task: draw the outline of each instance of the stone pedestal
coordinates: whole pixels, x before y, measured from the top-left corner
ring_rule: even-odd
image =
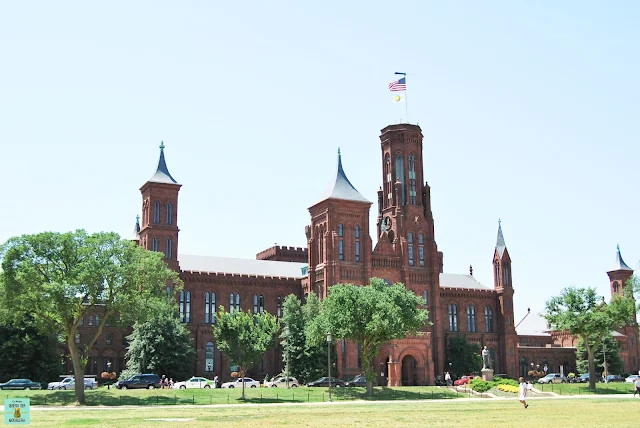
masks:
[[[493,377],[494,371],[493,369],[483,368],[481,371],[482,375],[482,379],[485,381],[493,381]]]

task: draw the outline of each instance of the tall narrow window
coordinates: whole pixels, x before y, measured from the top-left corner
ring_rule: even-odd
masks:
[[[342,239],[340,240],[339,241],[339,260],[344,260],[344,243]]]
[[[190,323],[191,321],[191,292],[187,290],[186,294],[186,298],[185,317],[186,323]]]
[[[91,315],[89,317],[89,324],[87,325],[91,326],[94,326],[94,317],[95,316]]]
[[[452,303],[448,305],[449,313],[449,330],[453,332],[457,332],[458,330],[458,320],[457,305]]]
[[[409,205],[417,205],[416,177],[415,166],[415,155],[408,155],[408,166],[409,188]]]
[[[166,207],[166,224],[171,225],[173,222],[173,206],[171,202],[167,202]]]
[[[424,247],[424,236],[421,232],[418,236],[419,254],[419,264],[421,267],[425,266]]]
[[[240,311],[240,297],[239,293],[233,293],[233,291],[230,295],[230,313],[233,313],[237,311]]]
[[[78,344],[80,343],[80,333],[76,333],[74,339],[75,343]]]
[[[391,158],[389,154],[386,154],[385,159],[385,165],[386,183],[385,181],[386,187],[387,199],[385,203],[385,207],[391,205],[391,203],[393,192],[393,184],[391,168]]]
[[[405,199],[405,188],[404,165],[404,159],[402,154],[398,153],[395,158],[396,180],[397,181],[398,179],[401,183],[401,191],[402,197],[401,201],[396,202],[399,206],[400,204],[404,205],[406,204]]]
[[[259,303],[258,301],[259,307],[259,313],[262,314],[264,313],[264,296],[261,294],[259,297]]]
[[[495,274],[494,272],[495,278],[496,286],[500,287],[500,266],[498,261],[496,261],[495,264]]]
[[[210,321],[210,293],[207,291],[205,294],[205,310],[204,323],[209,325]]]
[[[338,224],[338,235],[339,237],[343,237],[343,224]]]
[[[408,244],[408,248],[409,266],[414,266],[414,255],[413,234],[412,232],[408,232],[407,238]]]
[[[282,296],[278,296],[277,299],[277,316],[278,318],[282,317]]]
[[[215,348],[213,342],[207,342],[205,348],[205,372],[213,372],[214,370],[214,356]]]
[[[360,243],[361,242],[357,241],[355,243],[355,258],[356,262],[359,262],[360,260]]]
[[[476,310],[474,305],[469,305],[467,308],[467,325],[468,323],[467,330],[470,332],[476,332]]]
[[[507,262],[503,262],[503,282],[505,287],[510,285],[509,282],[510,276],[509,267],[509,263]]]
[[[485,309],[485,331],[488,333],[493,333],[493,311],[491,306],[486,306]]]
[[[355,238],[358,239],[360,238],[360,229],[358,225],[356,225],[355,228]]]
[[[159,201],[155,201],[154,203],[153,214],[153,223],[156,224],[160,223],[160,203]]]
[[[185,322],[185,293],[184,291],[180,291],[179,300],[179,314],[180,322],[183,323]]]
[[[256,314],[258,313],[258,295],[254,295],[253,298],[253,313]]]
[[[172,258],[173,250],[173,242],[171,238],[170,238],[166,240],[165,257],[166,259],[170,259]]]
[[[153,239],[152,237],[152,251],[156,251],[157,253],[159,250],[159,239],[154,237]]]
[[[167,285],[166,290],[167,297],[170,297],[171,295],[171,288],[172,287],[168,286]]]
[[[423,292],[423,298],[425,302],[425,306],[428,306],[428,292],[429,291],[425,290]]]
[[[210,311],[211,315],[211,323],[214,324],[216,323],[215,312],[216,314],[216,294],[215,292],[211,292],[211,307]]]

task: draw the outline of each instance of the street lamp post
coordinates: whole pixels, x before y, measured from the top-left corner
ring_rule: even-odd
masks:
[[[332,401],[331,396],[331,355],[330,348],[332,341],[332,336],[330,332],[327,333],[328,359],[328,369],[329,389],[329,397],[328,401],[330,402]]]
[[[290,330],[288,326],[285,327],[286,341],[287,348],[286,351],[286,362],[287,360],[286,367],[286,388],[289,388],[289,372],[290,358],[289,360],[290,352]]]

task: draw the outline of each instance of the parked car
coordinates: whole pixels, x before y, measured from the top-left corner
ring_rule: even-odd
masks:
[[[629,375],[625,380],[626,383],[633,383],[637,380],[636,379],[640,378],[640,375]]]
[[[152,374],[138,374],[133,376],[126,380],[120,380],[113,385],[118,389],[148,389],[161,388],[160,379],[158,375]]]
[[[466,376],[463,376],[460,378],[454,381],[454,386],[459,386],[463,385],[468,384],[470,380],[474,378],[476,376],[470,375]]]
[[[327,377],[323,377],[321,378],[311,382],[307,383],[307,387],[329,387],[329,379],[331,379],[331,383],[330,381],[332,387],[344,387],[346,383],[342,380],[332,377],[331,378]]]
[[[48,383],[47,388],[49,390],[71,390],[75,389],[75,381],[74,377],[65,377],[62,381],[58,382],[52,382]],[[96,380],[92,378],[84,378],[84,390],[97,389],[98,385]]]
[[[37,382],[34,382],[28,379],[12,379],[5,383],[0,383],[0,390],[24,390],[37,389],[41,389],[41,384]]]
[[[185,381],[175,382],[172,387],[174,389],[185,389],[189,388],[190,389],[194,388],[196,389],[200,388],[200,389],[204,388],[208,389],[209,388],[215,388],[214,381],[210,380],[203,377],[192,377]]]
[[[286,376],[284,377],[277,377],[273,379],[270,381],[264,382],[264,387],[285,387],[286,389],[287,383],[287,378]],[[296,387],[300,386],[298,380],[294,377],[288,377],[289,387]]]
[[[615,382],[625,382],[625,378],[619,375],[610,375],[606,376],[606,380],[604,379],[602,379],[599,381],[608,383]]]
[[[221,388],[242,388],[243,378],[238,378],[235,380],[230,382],[226,382],[221,385]],[[245,387],[256,388],[260,388],[260,382],[255,380],[251,378],[245,377],[244,380]]]
[[[563,375],[558,373],[551,373],[538,380],[538,383],[544,384],[555,383],[566,383],[568,382],[567,377]]]

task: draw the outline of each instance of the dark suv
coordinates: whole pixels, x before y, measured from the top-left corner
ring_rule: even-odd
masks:
[[[161,388],[159,375],[151,374],[137,374],[126,380],[121,380],[115,383],[115,387],[118,389],[145,389]]]

